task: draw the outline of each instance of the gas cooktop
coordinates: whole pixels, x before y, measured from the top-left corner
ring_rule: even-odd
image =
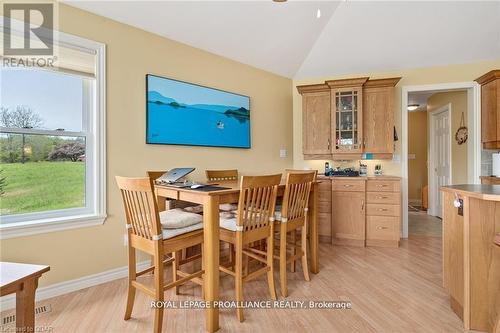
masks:
[[[337,169],[333,170],[330,172],[330,176],[341,177],[358,177],[360,172],[351,168],[347,168],[345,169]]]

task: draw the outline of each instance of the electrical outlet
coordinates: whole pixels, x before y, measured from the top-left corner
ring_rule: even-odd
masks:
[[[287,156],[287,150],[285,149],[280,149],[280,158],[286,158]]]
[[[125,247],[128,246],[128,236],[126,233],[123,238],[123,244]]]

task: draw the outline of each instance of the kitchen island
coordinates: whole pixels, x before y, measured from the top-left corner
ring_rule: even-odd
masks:
[[[455,185],[440,188],[443,194],[443,285],[450,296],[450,305],[453,311],[463,320],[465,329],[472,329],[493,332],[498,321],[500,302],[500,270],[498,266],[499,247],[494,244],[495,235],[500,232],[500,185]]]

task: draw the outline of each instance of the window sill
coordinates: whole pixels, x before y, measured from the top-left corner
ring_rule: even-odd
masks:
[[[0,223],[0,239],[6,239],[27,236],[57,231],[94,226],[104,224],[107,215],[78,215],[76,216],[71,216],[38,220],[13,223],[2,225]]]

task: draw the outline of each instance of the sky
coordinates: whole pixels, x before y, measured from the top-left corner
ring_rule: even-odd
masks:
[[[248,97],[213,89],[209,89],[195,85],[178,81],[166,79],[154,76],[148,76],[149,80],[148,85],[148,90],[150,91],[154,90],[162,94],[163,96],[175,99],[177,102],[187,104],[214,104],[249,108],[249,101]]]
[[[29,107],[42,118],[43,122],[41,128],[52,130],[59,128],[63,128],[67,131],[82,131],[82,79],[76,76],[57,73],[44,70],[31,70],[9,69],[4,67],[0,69],[0,106],[16,108],[15,107],[19,105],[25,105]]]

